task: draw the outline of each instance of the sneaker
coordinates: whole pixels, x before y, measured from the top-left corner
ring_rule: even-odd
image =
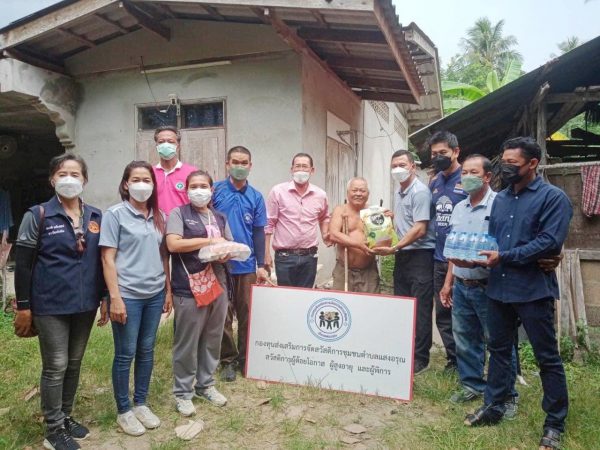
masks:
[[[77,450],[81,448],[79,445],[68,432],[65,427],[61,427],[52,433],[51,433],[46,436],[43,445],[45,449],[52,450]]]
[[[414,371],[414,375],[416,375],[420,374],[424,372],[429,368],[428,363],[426,363],[419,361],[415,361]]]
[[[71,416],[66,416],[64,422],[64,426],[68,433],[76,440],[84,440],[91,434],[88,428],[74,420]]]
[[[234,363],[230,363],[230,364],[225,365],[222,369],[220,376],[221,380],[227,382],[232,382],[236,380],[236,369]]]
[[[200,397],[204,398],[216,406],[223,407],[227,402],[227,398],[220,393],[214,386],[209,386],[208,388],[201,390],[196,390],[196,395]]]
[[[474,392],[470,390],[464,388],[459,391],[453,394],[450,399],[450,402],[457,404],[461,403],[465,403],[481,398],[482,394]]]
[[[160,426],[161,422],[159,418],[145,405],[142,405],[131,408],[135,416],[141,423],[145,428],[150,429],[158,428]]]
[[[505,411],[503,417],[505,419],[509,420],[513,420],[516,418],[518,410],[518,398],[516,397],[512,397],[504,403]]]
[[[131,410],[125,413],[117,415],[117,423],[123,431],[125,433],[132,436],[139,436],[145,433],[146,429],[138,419],[134,413]]]
[[[175,397],[177,411],[183,416],[186,417],[194,415],[196,412],[196,410],[192,400]]]

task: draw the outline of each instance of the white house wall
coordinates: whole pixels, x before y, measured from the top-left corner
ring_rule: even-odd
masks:
[[[391,207],[391,195],[392,189],[390,171],[390,160],[394,151],[408,148],[408,142],[406,116],[392,103],[385,103],[389,111],[387,120],[376,112],[372,102],[364,101],[363,106],[363,127],[360,135],[363,150],[359,161],[362,173],[369,183],[371,204],[378,204],[381,199],[384,206]]]
[[[289,160],[296,151],[304,151],[313,155],[316,172],[312,181],[317,185],[325,189],[326,162],[325,158],[327,143],[327,112],[332,113],[353,129],[357,129],[360,123],[361,111],[360,101],[353,94],[336,82],[334,78],[310,58],[305,56],[302,61],[302,149],[288,149]],[[335,261],[335,254],[334,249],[321,246],[319,253],[319,264],[323,264],[323,269],[318,273],[317,284],[322,283],[330,277]],[[336,205],[330,205],[331,212]]]
[[[267,194],[272,185],[287,177],[289,172],[289,161],[278,154],[302,148],[301,70],[299,57],[288,50],[258,59],[234,60],[228,65],[147,74],[155,99],[164,103],[172,92],[182,101],[216,98],[225,99],[226,146],[243,145],[253,152],[253,169],[250,180],[263,194]],[[79,79],[83,92],[76,118],[76,151],[85,157],[90,167],[90,183],[86,190],[87,201],[105,208],[117,200],[117,188],[123,167],[135,157],[136,119],[136,104],[150,103],[154,101],[144,76],[138,69],[83,76]],[[146,51],[145,64],[172,64],[217,54],[202,45],[191,45],[195,38],[207,45],[222,46],[221,39],[227,40],[232,33],[237,37],[228,48],[229,54],[261,49],[281,50],[278,44],[270,43],[280,39],[263,26],[228,26],[219,29],[219,24],[210,24],[195,29],[184,24],[173,27],[174,35],[172,42],[167,43],[142,30],[134,37],[125,36],[121,43],[112,41],[106,45],[116,47],[108,49],[100,46],[69,61],[73,69],[81,73],[107,69],[106,58],[117,58],[111,63],[117,66],[135,58],[140,51]],[[198,33],[211,35],[202,37]]]

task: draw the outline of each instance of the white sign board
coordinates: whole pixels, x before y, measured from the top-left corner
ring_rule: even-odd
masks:
[[[253,286],[248,341],[246,374],[248,378],[304,385],[318,386],[324,388],[393,398],[407,401],[412,400],[413,359],[416,301],[412,298],[322,290],[260,286]]]

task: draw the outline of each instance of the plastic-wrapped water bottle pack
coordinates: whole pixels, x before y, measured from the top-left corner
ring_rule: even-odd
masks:
[[[456,259],[469,261],[474,260],[486,260],[485,256],[479,255],[479,252],[486,250],[491,251],[498,251],[498,245],[496,239],[492,236],[485,233],[463,232],[451,231],[448,235],[446,241],[443,254],[447,259]]]

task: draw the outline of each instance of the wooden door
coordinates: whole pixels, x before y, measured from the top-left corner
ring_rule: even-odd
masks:
[[[346,197],[346,187],[348,182],[354,175],[354,158],[352,150],[349,146],[329,137],[327,138],[326,161],[326,190],[331,208],[332,210],[335,206],[343,204]]]
[[[212,176],[214,181],[225,178],[226,143],[225,140],[225,128],[210,128],[208,129],[185,129],[180,131],[181,135],[181,142],[179,159],[183,162],[193,165],[208,172]],[[136,159],[150,162],[153,166],[158,164],[159,160],[154,139],[154,131],[138,131],[136,139]]]
[[[211,128],[207,129],[190,129],[181,131],[181,153],[180,158],[183,162],[194,165],[200,169],[208,172],[212,177],[214,181],[222,180],[225,176],[226,149],[225,134],[225,128]]]

